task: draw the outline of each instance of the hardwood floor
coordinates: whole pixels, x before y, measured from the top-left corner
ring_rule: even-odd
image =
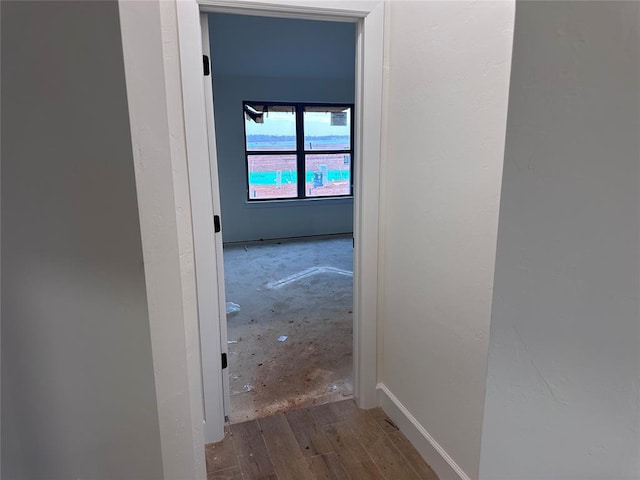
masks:
[[[410,443],[380,408],[369,410],[360,410],[352,399],[316,406],[307,409],[295,410],[259,419],[227,426],[225,440],[206,446],[207,480],[303,480],[324,479],[347,480],[439,480]]]

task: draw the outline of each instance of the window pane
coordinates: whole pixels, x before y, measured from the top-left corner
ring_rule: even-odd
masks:
[[[295,155],[276,155],[248,155],[248,174],[249,196],[250,200],[285,198],[293,198],[297,197],[297,164]]]
[[[345,195],[351,195],[350,154],[315,154],[305,156],[306,178],[306,193],[307,197],[315,197]]]
[[[246,143],[246,151],[275,150],[296,151],[296,116],[294,107],[290,106],[265,106],[249,104],[245,104],[244,108]]]
[[[304,118],[304,147],[306,151],[313,150],[349,150],[351,147],[351,108],[335,107],[305,107]]]

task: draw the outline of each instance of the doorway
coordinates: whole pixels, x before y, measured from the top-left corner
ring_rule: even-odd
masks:
[[[293,409],[352,397],[353,332],[353,106],[355,99],[356,24],[352,23],[212,13],[207,16],[215,124],[218,187],[220,194],[224,267],[229,387],[226,414],[233,423]]]
[[[353,394],[356,402],[362,409],[377,406],[376,371],[378,288],[378,220],[380,189],[380,165],[381,151],[384,3],[378,0],[314,6],[303,0],[281,0],[270,2],[211,0],[178,2],[176,11],[167,8],[160,20],[163,45],[177,46],[180,55],[164,58],[164,48],[138,42],[141,49],[152,49],[170,67],[171,93],[181,86],[181,106],[170,102],[168,114],[171,138],[184,139],[186,147],[186,164],[174,163],[170,171],[174,184],[182,187],[188,181],[188,190],[176,190],[172,209],[150,219],[173,215],[180,217],[190,213],[191,225],[178,225],[178,235],[186,241],[192,237],[195,260],[195,285],[190,284],[188,274],[169,277],[157,275],[158,284],[151,284],[150,290],[161,296],[175,284],[182,285],[185,298],[185,344],[178,336],[167,338],[159,327],[161,310],[153,310],[155,303],[150,304],[151,335],[166,340],[166,348],[154,350],[154,366],[161,372],[177,366],[190,386],[190,395],[177,398],[166,394],[160,387],[161,425],[171,430],[169,419],[190,411],[194,446],[201,432],[206,443],[219,441],[224,435],[224,389],[227,342],[224,302],[224,296],[210,293],[225,289],[218,276],[222,268],[222,237],[215,229],[215,216],[220,215],[219,193],[211,188],[218,185],[215,139],[211,129],[219,119],[213,117],[211,79],[203,76],[203,54],[209,54],[208,31],[205,39],[206,19],[203,14],[217,12],[350,22],[355,24],[357,30],[354,135],[354,200],[353,243],[354,247],[353,324]],[[147,122],[158,122],[158,112],[141,103],[139,113],[132,119],[132,131],[143,131]],[[156,247],[156,238],[152,235],[143,240],[143,247],[151,251]],[[188,256],[181,255],[173,260],[190,269]],[[203,406],[204,430],[199,419],[199,404]],[[144,83],[133,77],[142,92],[146,91]],[[211,347],[209,352],[197,346],[204,342]],[[147,181],[144,170],[138,183]],[[137,31],[132,28],[126,35],[136,36]],[[146,160],[146,150],[140,156]],[[148,218],[141,212],[141,220]],[[192,316],[197,306],[197,317]],[[132,65],[138,73],[138,64]]]
[[[248,13],[297,18],[341,20],[357,24],[355,127],[354,188],[359,194],[354,199],[354,260],[353,367],[354,400],[362,408],[372,408],[378,404],[376,385],[378,292],[378,255],[381,141],[383,89],[383,30],[385,5],[383,1],[314,3],[303,0],[276,0],[260,2],[249,0],[190,0],[178,2],[119,2],[138,199],[144,258],[148,308],[164,474],[172,478],[200,478],[204,476],[204,443],[216,442],[224,438],[223,354],[227,353],[226,332],[222,332],[220,319],[225,317],[217,296],[209,294],[219,288],[216,253],[221,246],[211,247],[211,239],[222,236],[215,232],[214,216],[221,213],[216,191],[212,191],[211,153],[216,148],[208,127],[214,123],[211,101],[210,79],[203,76],[203,56],[205,52],[200,14],[208,12]],[[207,359],[199,344],[204,337],[213,347]],[[163,78],[163,82],[149,82],[149,78]]]

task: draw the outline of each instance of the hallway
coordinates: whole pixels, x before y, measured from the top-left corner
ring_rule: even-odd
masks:
[[[380,408],[360,411],[353,400],[345,400],[338,402],[315,406],[307,409],[293,410],[268,417],[227,426],[225,440],[206,446],[207,480],[255,480],[259,479],[280,480],[332,479],[339,480],[365,480],[369,479],[392,480],[439,480],[406,438]]]

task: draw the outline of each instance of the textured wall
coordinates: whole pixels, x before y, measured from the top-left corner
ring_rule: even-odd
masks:
[[[640,157],[640,100],[639,4],[635,2],[519,2],[517,7],[502,198],[500,215],[481,468],[481,479],[637,479],[640,473],[638,431],[640,358],[638,308],[639,281]]]
[[[2,147],[2,473],[4,479],[156,479],[162,477],[159,432],[138,215],[117,2],[2,2]]]
[[[382,175],[387,187],[382,207],[384,230],[382,242],[383,271],[381,315],[383,344],[380,379],[467,475],[476,479],[479,465],[486,365],[505,131],[514,6],[512,2],[391,2],[388,32],[390,36],[388,102],[385,112],[388,131],[386,170]]]

